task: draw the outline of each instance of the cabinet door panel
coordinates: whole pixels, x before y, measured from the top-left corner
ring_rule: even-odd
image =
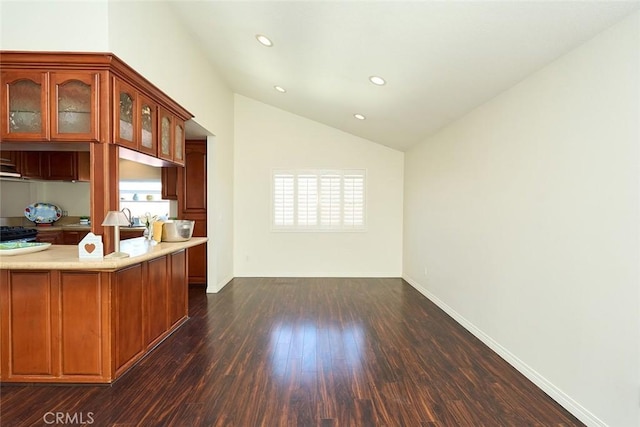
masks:
[[[39,242],[51,243],[56,245],[60,244],[64,244],[64,239],[62,231],[45,231],[39,230],[36,236],[36,240]]]
[[[63,233],[63,241],[65,245],[76,245],[85,237],[88,232],[89,231],[72,231],[64,230]]]
[[[119,80],[114,79],[114,125],[113,127],[114,141],[119,145],[134,149],[138,148],[137,147],[138,134],[137,125],[138,120],[137,93],[133,87]]]
[[[207,275],[207,244],[201,244],[187,249],[188,271],[188,284],[205,284]],[[206,213],[202,214],[186,214],[183,219],[194,220],[195,224],[193,234],[194,237],[205,237],[207,233],[207,226]]]
[[[175,117],[174,117],[173,121],[174,127],[174,137],[173,158],[175,163],[179,164],[184,165],[185,147],[185,143],[184,122]]]
[[[204,142],[193,143],[189,142],[186,149],[184,176],[184,186],[183,191],[184,199],[183,210],[185,213],[192,212],[202,213],[206,212],[207,206],[206,201],[207,197],[206,174],[206,146]]]
[[[11,375],[22,375],[49,376],[55,374],[52,358],[52,335],[54,330],[51,311],[53,307],[50,283],[51,279],[49,272],[29,272],[9,271],[9,299],[8,303],[9,315],[9,333],[10,359],[11,365],[9,370]]]
[[[0,123],[2,140],[45,141],[49,139],[48,115],[48,80],[46,72],[7,71],[2,73],[1,77],[2,87],[2,100],[0,109],[1,115]]]
[[[19,170],[22,176],[26,178],[43,179],[44,177],[44,171],[42,163],[42,152],[34,152],[27,151],[21,152],[20,159],[20,163]]]
[[[169,258],[171,266],[171,278],[169,282],[169,301],[168,306],[169,324],[173,325],[186,317],[188,313],[187,298],[188,287],[186,271],[186,250],[182,250],[175,253],[171,254]]]
[[[138,150],[156,157],[157,153],[157,106],[147,97],[139,95],[139,112],[138,116],[140,120],[138,128],[139,133],[138,144]]]
[[[173,161],[174,132],[173,131],[173,116],[166,110],[162,108],[159,108],[159,121],[158,125],[159,129],[158,157],[166,160]]]
[[[45,179],[54,180],[65,180],[69,181],[77,179],[77,156],[75,152],[69,152],[65,151],[55,152],[51,152],[43,152],[44,168],[44,175]]]
[[[206,284],[207,278],[207,264],[206,260],[207,254],[206,244],[202,244],[188,249],[188,280],[189,284]]]
[[[207,245],[205,244],[192,247],[192,248],[187,249],[188,254],[187,259],[189,266],[189,283],[198,284],[207,283]],[[193,232],[194,236],[202,237],[207,235],[207,223],[206,219],[197,220]]]
[[[102,337],[102,300],[101,283],[99,273],[61,272],[61,349],[62,375],[102,375],[102,358],[103,354]]]
[[[76,180],[84,182],[90,182],[91,169],[90,158],[90,152],[76,152],[77,160],[77,175]]]
[[[162,187],[162,200],[178,200],[178,167],[162,167],[161,177]]]
[[[116,372],[143,352],[145,348],[143,318],[143,283],[142,264],[138,264],[119,271],[115,273],[115,297],[111,300],[115,301],[114,326],[114,360]]]
[[[99,141],[99,90],[100,74],[93,72],[55,72],[50,74],[51,100],[51,139],[61,141]]]
[[[148,324],[147,328],[148,332],[147,344],[150,344],[168,329],[167,300],[167,256],[148,261],[147,298],[148,315],[147,316]]]

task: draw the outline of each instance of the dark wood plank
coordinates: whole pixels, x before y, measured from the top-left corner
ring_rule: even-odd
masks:
[[[2,426],[41,426],[47,411],[92,414],[97,426],[424,426],[518,426],[522,425],[581,426],[580,422],[438,308],[401,279],[235,279],[218,294],[205,294],[201,287],[189,290],[190,320],[112,386],[60,386],[2,385],[0,396]]]

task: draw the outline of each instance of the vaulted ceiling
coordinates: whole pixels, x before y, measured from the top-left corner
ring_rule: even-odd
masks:
[[[189,29],[234,92],[381,144],[404,151],[444,126],[516,84],[527,76],[609,27],[640,7],[640,1],[247,1],[201,1],[172,1],[175,12]],[[259,33],[273,41],[273,46],[267,48],[256,40]],[[381,86],[370,83],[370,76],[382,76],[387,83]],[[356,119],[353,114],[362,114],[366,120]],[[281,86],[286,92],[278,92],[273,86]]]

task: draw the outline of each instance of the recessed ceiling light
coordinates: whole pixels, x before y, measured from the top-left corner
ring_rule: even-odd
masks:
[[[364,120],[367,118],[363,115],[358,113],[353,115],[355,116],[354,117],[359,120]]]
[[[273,42],[266,36],[261,34],[257,34],[255,37],[261,44],[267,47],[271,47],[273,46]]]
[[[386,82],[382,77],[376,76],[370,76],[369,79],[373,84],[381,86],[386,84]]]
[[[277,91],[281,93],[285,93],[287,91],[284,88],[278,85],[276,85],[275,84],[274,89]]]

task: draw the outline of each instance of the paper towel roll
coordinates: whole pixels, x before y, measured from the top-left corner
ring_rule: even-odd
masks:
[[[162,229],[164,222],[162,221],[155,221],[153,224],[153,233],[152,235],[154,240],[159,243],[161,241],[162,235]]]

